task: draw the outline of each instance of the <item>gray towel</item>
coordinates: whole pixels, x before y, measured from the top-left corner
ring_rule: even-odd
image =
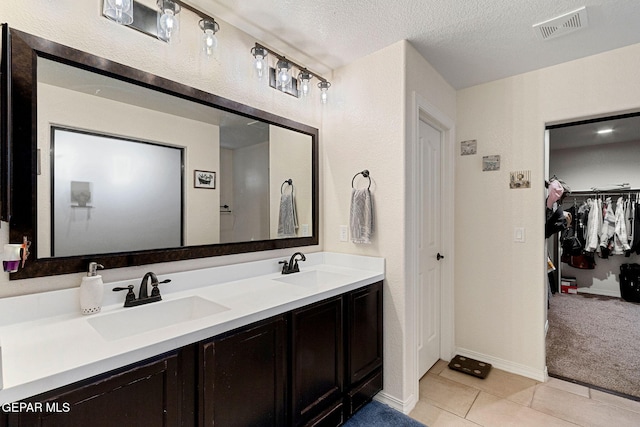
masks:
[[[277,233],[278,237],[297,237],[298,222],[293,191],[290,193],[281,194],[279,214],[278,231]]]
[[[358,189],[353,189],[352,192],[350,214],[350,224],[351,242],[356,243],[371,243],[371,239],[374,229],[374,217],[373,198],[371,192],[367,189],[360,190]]]

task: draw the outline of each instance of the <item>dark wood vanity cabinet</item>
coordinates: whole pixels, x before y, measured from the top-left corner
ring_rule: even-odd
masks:
[[[178,350],[22,401],[42,405],[42,411],[24,411],[0,415],[0,426],[25,427],[123,426],[168,427],[223,426],[339,426],[382,389],[382,281],[374,284],[279,315],[182,348]]]
[[[180,373],[184,365],[181,351],[146,361],[138,365],[111,372],[107,375],[76,383],[23,401],[32,404],[32,410],[19,410],[8,414],[8,425],[14,427],[63,427],[86,426],[106,427],[123,426],[173,427],[182,425],[182,419],[190,419],[189,409],[184,413],[183,402],[189,398],[183,394],[184,378]]]
[[[291,414],[293,426],[314,425],[320,423],[324,425],[341,425],[343,418],[344,365],[343,297],[339,296],[328,300],[294,310],[291,314]]]
[[[273,427],[286,425],[287,368],[286,345],[286,322],[283,315],[272,319],[248,326],[208,341],[199,344],[199,426],[256,426]]]

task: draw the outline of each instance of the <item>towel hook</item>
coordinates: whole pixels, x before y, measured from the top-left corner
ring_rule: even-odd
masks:
[[[285,184],[288,184],[290,186],[294,185],[292,183],[292,179],[290,178],[286,180],[282,183],[281,188],[281,194],[283,194],[283,188]]]
[[[368,178],[369,182],[368,189],[370,189],[371,184],[371,180],[369,171],[365,169],[365,170],[362,171],[354,175],[354,176],[352,179],[352,188],[354,188],[354,182],[356,177],[361,174],[364,176],[362,177]]]

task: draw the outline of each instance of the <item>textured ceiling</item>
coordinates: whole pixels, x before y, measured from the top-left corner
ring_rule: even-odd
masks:
[[[268,46],[320,73],[329,76],[330,71],[406,38],[454,88],[459,89],[541,68],[640,42],[640,0],[392,0],[186,0],[190,4],[243,30]],[[531,26],[577,9],[586,5],[589,25],[585,28],[564,36],[544,41],[538,39]]]

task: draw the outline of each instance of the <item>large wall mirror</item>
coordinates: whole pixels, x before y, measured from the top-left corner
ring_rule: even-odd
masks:
[[[30,257],[24,268],[10,276],[17,279],[83,271],[91,260],[111,268],[316,244],[318,240],[318,129],[223,98],[3,26],[3,65],[5,80],[3,95],[3,178],[9,191],[3,194],[2,218],[10,220],[10,242],[19,244],[26,235],[32,242]]]

